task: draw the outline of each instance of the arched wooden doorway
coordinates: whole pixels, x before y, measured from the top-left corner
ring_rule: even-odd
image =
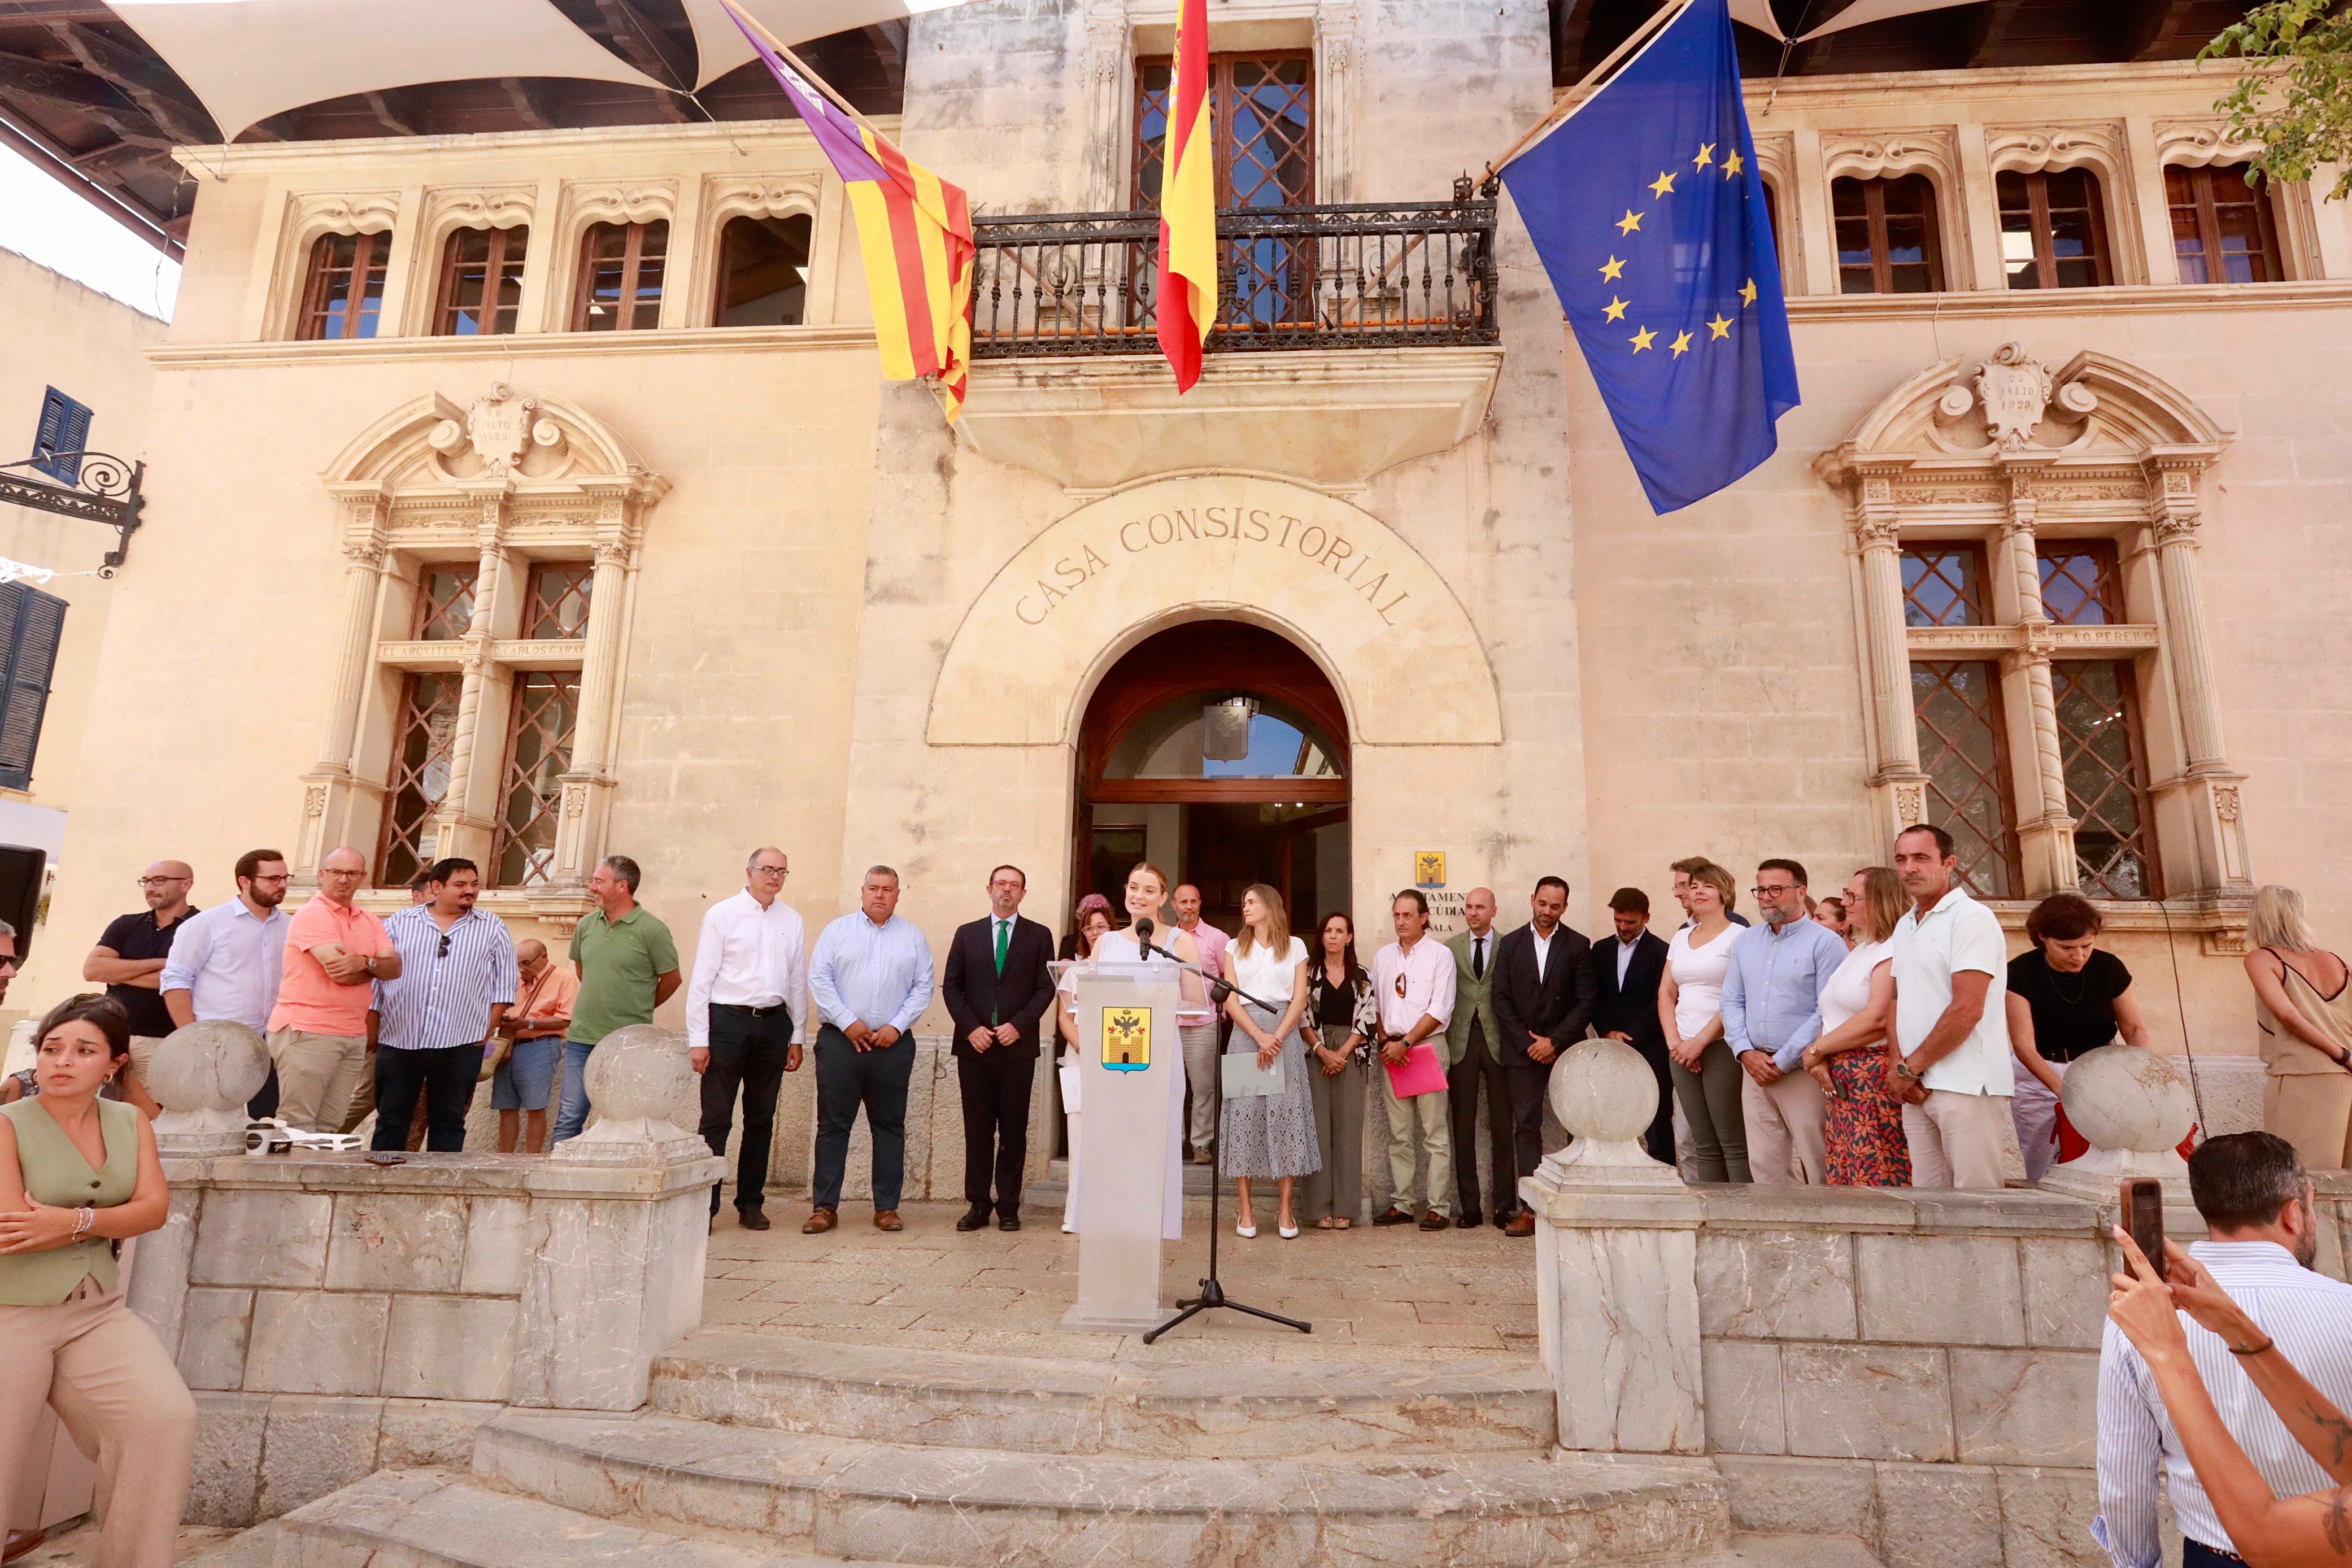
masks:
[[[1081,891],[1102,891],[1118,909],[1125,873],[1138,859],[1150,858],[1202,890],[1203,918],[1229,931],[1238,930],[1242,895],[1253,881],[1277,887],[1301,934],[1326,909],[1345,907],[1349,890],[1349,740],[1345,708],[1325,674],[1300,648],[1273,632],[1240,622],[1206,619],[1160,632],[1132,649],[1104,677],[1089,702],[1079,743],[1075,858]]]

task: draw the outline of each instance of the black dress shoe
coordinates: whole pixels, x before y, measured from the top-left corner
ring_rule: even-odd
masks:
[[[1016,1232],[1022,1228],[1022,1223],[1017,1215],[1008,1213],[1001,1216],[998,1221],[998,1229],[1006,1232]]]
[[[1516,1209],[1499,1210],[1494,1216],[1493,1221],[1497,1229],[1507,1229],[1519,1211]]]
[[[1414,1216],[1409,1212],[1392,1205],[1383,1213],[1375,1216],[1371,1222],[1375,1226],[1389,1226],[1414,1223]]]
[[[969,1209],[965,1215],[958,1219],[955,1227],[958,1232],[972,1232],[986,1227],[991,1216],[991,1209],[985,1205],[975,1205]]]
[[[761,1208],[753,1207],[739,1209],[739,1223],[741,1228],[753,1231],[765,1231],[771,1228],[771,1223]]]
[[[1483,1217],[1480,1211],[1475,1208],[1465,1210],[1457,1216],[1454,1223],[1458,1228],[1475,1228],[1483,1223]]]

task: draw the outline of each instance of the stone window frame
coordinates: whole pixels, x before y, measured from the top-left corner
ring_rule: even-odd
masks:
[[[415,226],[415,244],[403,319],[412,325],[406,335],[436,336],[438,296],[446,247],[454,234],[461,229],[528,227],[531,232],[523,268],[522,290],[514,335],[528,332],[542,310],[550,274],[544,251],[548,243],[538,219],[539,190],[532,183],[511,183],[483,185],[428,188],[424,194],[421,218]]]
[[[743,216],[778,218],[804,215],[811,220],[810,258],[801,326],[829,325],[833,320],[833,292],[829,279],[821,279],[824,260],[842,240],[838,182],[829,182],[813,169],[765,174],[711,175],[700,182],[688,259],[680,263],[692,268],[683,280],[685,325],[713,329],[719,287],[719,270],[724,260],[723,233],[728,221]],[[674,252],[680,234],[674,221],[672,232]],[[663,319],[667,324],[667,298]]]
[[[2149,282],[2152,273],[2143,234],[2127,202],[2132,187],[2126,126],[2121,120],[1989,125],[1983,131],[1987,167],[1983,203],[1990,216],[1990,241],[1998,257],[2001,233],[1998,177],[2004,173],[2045,174],[2075,169],[2085,170],[2097,179],[2108,250],[2110,286]],[[1993,283],[2007,289],[2005,257]]]
[[[1842,297],[1832,193],[1837,179],[1880,180],[1918,174],[1926,177],[1935,194],[1935,211],[1944,292],[1958,292],[1978,288],[1974,237],[1982,228],[1973,209],[1979,203],[1963,177],[1956,128],[1947,126],[1893,132],[1843,132],[1822,137],[1821,231],[1810,238],[1827,247],[1822,253],[1832,290]],[[1981,201],[1990,208],[1994,199],[1988,181]],[[1852,296],[1884,300],[1889,296]]]
[[[2011,343],[1979,364],[1958,356],[1925,370],[1883,400],[1840,446],[1820,454],[1813,466],[1845,504],[1858,643],[1863,651],[1868,786],[1876,838],[1925,817],[1926,793],[1910,693],[1913,658],[1997,660],[2000,670],[2023,885],[2003,914],[2020,921],[2032,900],[2078,885],[2073,820],[2067,810],[2051,667],[2058,660],[2116,661],[2133,666],[2152,815],[2149,831],[2164,901],[2102,901],[2118,929],[2200,931],[2208,953],[2242,952],[2252,882],[2241,805],[2244,779],[2224,754],[2197,558],[2203,475],[2221,458],[2231,437],[2178,390],[2126,362],[2090,350],[2053,371]],[[1985,549],[1991,625],[1916,627],[1905,625],[1899,557],[1904,544],[1964,540]],[[2114,542],[2126,621],[2112,625],[2053,625],[2042,605],[2039,541],[2092,538]]]
[[[533,257],[530,266],[548,268],[537,330],[547,332],[571,332],[583,272],[583,251],[589,228],[598,224],[633,225],[664,221],[669,225],[669,241],[664,256],[663,296],[654,331],[675,331],[694,323],[686,305],[692,282],[704,268],[708,248],[700,244],[700,226],[690,197],[682,203],[677,180],[573,180],[563,184],[544,255]]]
[[[401,222],[402,195],[397,190],[294,194],[288,196],[280,228],[267,338],[286,342],[372,342],[402,334],[409,316],[401,307],[407,285],[409,247]],[[375,332],[367,339],[303,339],[300,335],[313,250],[320,239],[330,236],[363,234],[387,236],[386,281]]]
[[[1796,154],[1792,132],[1756,134],[1752,138],[1756,161],[1777,224],[1778,257],[1784,296],[1793,298],[1805,294],[1807,271],[1804,224],[1795,189]],[[1823,184],[1823,201],[1827,200],[1827,184]]]
[[[338,844],[379,845],[402,689],[412,673],[456,673],[462,684],[449,788],[436,815],[436,851],[491,864],[515,679],[530,670],[579,671],[581,698],[551,880],[524,889],[490,889],[483,900],[494,911],[515,918],[577,919],[590,905],[585,880],[602,853],[612,795],[623,647],[633,612],[645,524],[668,483],[644,468],[609,428],[564,401],[524,395],[501,382],[465,406],[437,394],[404,405],[355,440],[328,470],[326,488],[342,513],[339,541],[346,563],[335,670],[317,763],[304,777],[304,811],[293,869],[299,883],[314,884],[320,858]],[[594,562],[593,611],[580,639],[530,638],[520,622],[530,570],[536,562]],[[418,577],[434,563],[476,563],[478,582],[467,635],[456,641],[411,638]],[[406,900],[402,889],[371,889],[368,907],[394,910]]]
[[[2218,117],[2158,116],[2150,122],[2154,156],[2155,217],[2169,236],[2169,203],[2164,199],[2164,171],[2171,166],[2196,167],[2247,163],[2261,151],[2258,143],[2231,140]],[[2279,238],[2280,258],[2286,283],[2307,281],[2326,277],[2317,234],[2317,219],[2307,182],[2263,183],[2256,188],[2269,201]],[[2161,279],[2179,282],[2171,249],[2168,245]],[[2234,288],[2254,287],[2243,284],[2210,284],[2206,287]]]

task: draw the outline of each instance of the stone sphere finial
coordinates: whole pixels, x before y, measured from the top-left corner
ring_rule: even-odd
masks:
[[[191,1023],[168,1036],[157,1046],[146,1075],[147,1087],[161,1106],[173,1112],[234,1111],[239,1113],[267,1080],[271,1062],[261,1032],[229,1019]]]
[[[2167,1056],[2119,1043],[2098,1048],[2074,1059],[2066,1071],[2061,1099],[2070,1123],[2095,1149],[2157,1155],[2172,1150],[2189,1134],[2197,1118],[2192,1089],[2182,1070]]]
[[[655,1025],[635,1025],[614,1030],[597,1045],[583,1075],[589,1097],[599,1116],[617,1121],[660,1121],[686,1092],[693,1074],[682,1036]]]
[[[1592,1039],[1577,1044],[1558,1059],[1549,1081],[1549,1100],[1555,1115],[1572,1137],[1613,1144],[1641,1140],[1656,1113],[1656,1080],[1651,1068],[1636,1051],[1618,1040]]]

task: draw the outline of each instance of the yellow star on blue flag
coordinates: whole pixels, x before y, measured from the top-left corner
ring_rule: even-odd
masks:
[[[1743,102],[1727,0],[1689,0],[1619,71],[1558,125],[1501,169],[1654,510],[1662,514],[1691,504],[1738,480],[1777,450],[1777,419],[1801,399],[1769,210]],[[1625,334],[1627,300],[1646,318],[1631,339]]]

